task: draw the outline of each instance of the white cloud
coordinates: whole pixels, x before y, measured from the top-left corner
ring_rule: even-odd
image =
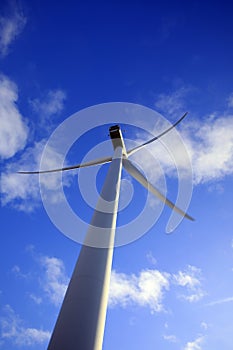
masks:
[[[0,52],[1,56],[5,56],[8,54],[11,43],[17,38],[24,28],[25,25],[27,21],[27,19],[19,8],[15,8],[12,14],[10,14],[6,16],[0,16]]]
[[[196,287],[198,285],[199,287],[200,283],[200,282],[197,277],[194,276],[194,275],[197,271],[199,275],[199,271],[198,269],[194,267],[189,265],[188,267],[188,271],[187,272],[179,271],[176,275],[175,273],[174,278],[177,284],[181,286],[187,286],[192,289]]]
[[[153,312],[159,312],[165,310],[162,302],[165,292],[169,290],[172,283],[173,287],[178,287],[178,293],[182,287],[183,292],[178,294],[178,297],[187,301],[192,302],[200,300],[204,295],[201,284],[201,270],[193,266],[189,266],[185,271],[180,271],[176,274],[172,274],[165,272],[161,272],[156,269],[151,269],[143,270],[136,276],[135,274],[129,275],[123,273],[119,273],[113,270],[111,278],[109,301],[109,306],[114,306],[119,305],[123,307],[126,307],[133,304],[144,307],[148,307]]]
[[[233,115],[221,116],[214,115],[205,120],[205,121],[187,125],[186,129],[183,133],[185,142],[191,156],[194,176],[194,180],[196,184],[220,179],[227,175],[233,174],[232,162],[233,164]]]
[[[55,306],[59,306],[62,301],[68,285],[68,278],[66,274],[64,264],[62,260],[54,257],[42,256],[39,260],[40,264],[44,271],[44,276],[41,280],[41,285],[44,291],[49,299]]]
[[[233,93],[231,93],[227,99],[227,104],[228,108],[233,108]]]
[[[210,327],[209,326],[206,322],[203,321],[201,324],[201,328],[205,330],[206,330]]]
[[[179,126],[179,132],[185,144],[191,160],[194,180],[195,184],[205,183],[213,181],[220,180],[225,176],[233,174],[233,115],[231,111],[233,104],[233,92],[227,99],[228,105],[226,110],[221,112],[214,112],[207,117],[196,120],[194,120],[191,113]],[[146,147],[158,161],[165,173],[170,176],[177,176],[176,167],[180,169],[185,170],[189,164],[185,164],[182,151],[176,141],[175,132],[173,131],[161,138],[161,142],[155,142]],[[180,115],[185,111],[186,100],[190,93],[195,92],[195,89],[184,86],[168,94],[159,94],[154,105],[169,116]],[[136,159],[139,163],[143,162],[145,172],[149,174],[151,168],[149,163],[144,159],[148,156],[145,151],[135,153]],[[182,155],[176,157],[176,165],[162,144],[164,141],[166,145],[170,150],[176,150],[176,153]],[[158,122],[156,127],[158,134],[167,127]],[[139,138],[140,143],[143,138],[142,134]]]
[[[178,341],[177,337],[174,335],[163,335],[164,340],[165,340],[172,343],[177,343]]]
[[[40,304],[42,303],[42,298],[37,296],[32,293],[30,294],[29,295],[29,296],[35,303],[39,305]]]
[[[190,265],[184,272],[179,270],[177,274],[172,274],[154,269],[146,269],[139,272],[138,275],[132,274],[119,273],[112,269],[109,296],[109,306],[112,307],[120,306],[124,308],[133,305],[150,309],[151,313],[160,312],[165,310],[163,303],[164,298],[171,286],[185,289],[185,293],[182,294],[182,299],[190,301],[195,301],[200,299],[201,284],[200,279],[196,277],[200,275],[200,270]],[[39,268],[39,273],[34,274],[34,276],[39,283],[42,293],[38,295],[34,293],[28,293],[29,296],[36,304],[42,304],[44,297],[57,307],[62,303],[69,281],[63,261],[55,257],[51,257],[35,253],[34,247],[26,248],[32,255]],[[13,269],[16,273],[21,275],[21,269],[17,265]],[[34,277],[33,273],[29,272],[26,276]]]
[[[7,171],[1,175],[1,191],[2,195],[1,199],[1,203],[3,206],[10,205],[14,208],[21,211],[30,212],[34,210],[39,204],[40,197],[38,179],[37,175],[28,176],[30,175],[22,175],[12,172]]]
[[[170,115],[173,116],[178,114],[183,113],[186,105],[185,100],[187,96],[191,90],[191,88],[187,87],[180,87],[180,88],[174,91],[169,94],[159,94],[155,102],[155,107],[166,114],[166,115]]]
[[[1,190],[2,196],[1,201],[2,205],[10,205],[18,210],[29,212],[32,211],[40,205],[40,196],[39,179],[38,175],[17,174],[17,171],[22,170],[26,171],[29,170],[39,170],[41,157],[46,140],[42,140],[39,142],[35,143],[33,147],[28,147],[20,159],[15,163],[8,164],[5,171],[1,175]],[[57,189],[61,186],[59,173],[52,173],[50,174],[46,174],[40,178],[40,185],[45,189],[50,191],[50,198],[51,202],[56,202],[60,200]],[[44,164],[47,164],[47,169],[53,169],[58,167],[62,161],[62,157],[56,150],[47,147],[47,158]],[[63,186],[69,186],[71,173],[66,173],[63,177]]]
[[[202,346],[204,338],[203,336],[199,336],[198,338],[191,342],[189,342],[185,345],[184,350],[202,350]]]
[[[23,273],[18,265],[14,265],[12,269],[11,270],[13,274],[17,277],[18,277],[22,279],[26,279],[30,278],[30,274],[26,273]]]
[[[118,273],[113,270],[112,272],[110,288],[109,301],[109,305],[113,306],[117,304],[123,306],[121,307],[126,307],[127,305],[136,304],[136,305],[150,308],[151,312],[159,312],[163,310],[162,302],[164,290],[169,289],[169,274],[161,272],[157,270],[142,270],[138,276],[133,274],[129,275],[122,273]]]
[[[209,183],[220,180],[224,177],[233,174],[233,115],[224,113],[220,114],[214,113],[207,118],[200,120],[193,121],[189,116],[185,119],[179,127],[179,133],[188,152],[192,167],[193,177],[193,181],[195,185]],[[185,157],[183,157],[183,145],[177,143],[176,132],[171,132],[161,138],[161,142],[154,142],[146,147],[150,152],[161,167],[162,171],[160,178],[165,174],[171,177],[177,177],[177,168],[181,169],[181,176],[186,176],[188,169],[189,171],[190,162],[185,162]],[[150,177],[151,171],[155,169],[151,165],[150,154],[145,150],[141,150],[133,155],[138,164],[143,164],[143,169],[149,178],[154,182],[158,181],[158,175]],[[168,150],[176,150],[176,158],[175,163],[170,155]],[[166,126],[158,126],[156,134],[159,134],[162,130],[166,129]],[[142,138],[139,134],[138,141],[142,143]],[[165,143],[166,147],[162,144]]]
[[[146,255],[146,257],[148,261],[149,262],[153,265],[156,265],[157,264],[157,260],[156,259],[151,251],[149,251]]]
[[[155,269],[148,269],[146,270],[142,270],[137,276],[134,274],[128,275],[124,273],[119,273],[114,270],[112,271],[109,295],[109,305],[113,307],[117,306],[126,307],[130,305],[136,305],[142,307],[146,307],[150,309],[152,313],[156,312],[160,312],[164,310],[163,302],[164,293],[169,290],[170,283],[181,286],[187,289],[187,294],[182,294],[182,299],[190,301],[197,301],[204,295],[201,291],[200,281],[195,277],[181,271],[179,271],[177,275],[171,275],[166,272],[161,272]],[[39,260],[40,266],[44,269],[43,276],[40,282],[41,286],[49,299],[56,306],[60,305],[62,301],[67,288],[69,279],[66,274],[63,261],[54,257],[42,256]],[[192,271],[194,271],[195,267],[192,267]],[[192,294],[189,293],[191,289]]]
[[[223,298],[222,299],[216,300],[205,305],[209,306],[213,306],[216,305],[223,304],[231,302],[233,302],[233,296],[229,297]]]
[[[55,90],[51,90],[42,98],[41,99],[37,98],[30,101],[33,110],[40,116],[40,120],[41,126],[46,127],[50,126],[52,124],[51,119],[50,117],[53,115],[58,114],[63,110],[64,106],[64,102],[66,98],[66,96],[65,92],[59,89]]]
[[[202,288],[201,283],[201,270],[196,267],[189,265],[185,271],[178,271],[178,273],[173,275],[173,280],[174,284],[179,286],[185,288],[185,293],[183,293],[179,294],[179,297],[187,301],[191,302],[195,302],[200,300],[205,294]]]
[[[51,333],[42,329],[33,328],[29,328],[25,327],[23,320],[17,315],[10,305],[6,305],[4,309],[5,316],[2,316],[0,320],[1,330],[1,337],[3,341],[10,340],[14,344],[18,346],[32,346],[38,344],[42,344],[46,342],[50,339]]]
[[[26,123],[23,117],[20,113],[17,107],[16,103],[18,99],[18,92],[16,84],[6,77],[7,76],[0,75],[0,157],[7,159],[15,155],[18,151],[23,149],[25,146],[28,134],[28,128]]]
[[[25,278],[29,278],[34,280],[38,283],[40,288],[36,290],[36,293],[32,292],[28,292],[27,294],[29,298],[39,305],[43,302],[45,297],[50,303],[56,306],[60,305],[62,301],[68,285],[69,279],[66,273],[65,265],[61,259],[52,256],[43,255],[36,253],[34,245],[26,246],[26,251],[31,255],[38,268],[39,269],[34,269],[25,274],[21,272],[21,268],[17,265],[12,268],[12,272],[18,277]]]

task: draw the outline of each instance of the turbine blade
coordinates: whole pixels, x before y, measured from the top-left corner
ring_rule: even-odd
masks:
[[[183,116],[170,127],[157,136],[142,144],[128,151],[127,154],[129,156],[131,155],[140,149],[148,144],[149,144],[157,140],[163,136],[178,125],[187,115],[188,113],[187,111]]]
[[[57,169],[48,170],[36,171],[20,171],[16,173],[23,174],[35,174],[50,173],[64,171],[76,169],[95,165],[104,164],[112,161],[112,157],[106,157],[102,158],[99,158],[95,160],[84,163],[78,164],[71,166],[61,168]]]
[[[124,158],[123,160],[123,164],[124,168],[128,171],[131,176],[133,177],[142,185],[158,198],[172,209],[181,215],[194,222],[194,218],[193,218],[189,215],[179,208],[162,194],[162,193],[151,184],[150,184],[144,176],[128,159]]]

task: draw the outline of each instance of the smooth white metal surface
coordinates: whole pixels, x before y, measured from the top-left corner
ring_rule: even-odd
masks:
[[[88,246],[84,244],[82,248],[71,279],[48,347],[48,350],[101,350],[102,348],[107,308],[109,285],[110,281],[113,253],[116,224],[119,196],[122,165],[122,147],[117,147],[114,152],[112,163],[110,165],[107,176],[86,237],[86,242],[90,241],[90,235],[100,242],[99,246],[103,246],[106,248],[97,248]]]
[[[142,185],[149,191],[157,197],[172,209],[181,215],[192,221],[194,221],[194,220],[190,215],[186,213],[181,209],[179,208],[167,198],[147,180],[143,174],[135,167],[129,159],[123,159],[123,165],[125,169],[133,177]]]

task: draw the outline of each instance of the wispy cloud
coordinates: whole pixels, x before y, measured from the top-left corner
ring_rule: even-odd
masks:
[[[201,270],[193,266],[189,266],[183,271],[179,271],[175,274],[171,274],[167,272],[162,272],[156,269],[151,269],[143,270],[137,275],[133,274],[129,275],[123,273],[119,273],[113,270],[112,272],[109,299],[109,305],[112,306],[119,305],[126,308],[129,305],[135,305],[147,307],[153,312],[159,312],[164,310],[163,300],[165,293],[169,290],[171,286],[176,289],[178,297],[189,302],[195,302],[200,300],[205,294],[202,288],[201,281]],[[180,292],[180,288],[183,288],[182,292]]]
[[[233,173],[232,163],[233,161],[233,114],[223,115],[213,114],[213,115],[205,119],[205,121],[187,125],[186,129],[181,132],[182,133],[189,152],[191,157],[194,175],[194,180],[196,184],[203,183],[214,180],[218,180]]]
[[[197,338],[193,341],[189,342],[185,345],[184,350],[202,350],[202,346],[204,339],[204,337],[202,336],[198,336],[198,338]]]
[[[36,142],[32,147],[28,147],[22,155],[20,159],[7,165],[5,170],[1,175],[1,205],[9,205],[17,210],[30,212],[36,209],[41,204],[40,195],[39,179],[38,175],[17,174],[17,171],[22,170],[39,170],[40,166],[40,161],[46,140],[41,140],[40,142]],[[50,191],[50,198],[51,202],[56,202],[60,200],[57,190],[60,186],[60,179],[59,174],[55,173],[47,174],[40,178],[40,185],[45,189]],[[47,169],[58,168],[62,160],[62,156],[55,150],[47,147],[47,160],[46,158]],[[70,186],[70,178],[73,174],[66,174],[63,178],[63,186]]]
[[[18,210],[30,212],[39,206],[40,202],[40,195],[38,175],[20,175],[15,172],[22,170],[39,170],[42,153],[47,140],[43,138],[29,147],[25,148],[29,133],[28,121],[22,116],[17,106],[18,94],[18,89],[15,83],[4,75],[0,75],[0,157],[4,159],[8,159],[16,155],[16,153],[25,149],[23,153],[21,151],[20,160],[8,162],[1,174],[0,181],[1,205],[10,205]],[[41,119],[41,122],[47,130],[53,124],[48,121],[51,114],[58,113],[62,110],[65,94],[60,90],[49,91],[47,99],[43,102],[36,100],[34,105],[44,113]],[[61,185],[59,174],[54,173],[40,178],[40,185],[45,189],[50,191],[50,196],[51,202],[60,201],[57,189]],[[47,147],[47,159],[43,162],[48,169],[60,167],[64,157],[54,149]],[[66,173],[63,179],[62,186],[69,186],[69,180],[72,173]]]
[[[149,251],[146,255],[146,257],[148,261],[149,262],[153,265],[156,265],[157,264],[157,260],[156,259],[151,251]]]
[[[182,292],[178,294],[179,297],[185,300],[190,302],[194,302],[198,301],[204,297],[205,293],[203,289],[202,288],[201,281],[202,277],[201,275],[201,271],[199,268],[189,265],[188,265],[187,269],[183,271],[180,271],[172,276],[175,285],[185,288],[185,293]]]
[[[67,275],[64,263],[61,259],[53,256],[49,256],[38,253],[33,245],[26,246],[26,251],[31,257],[36,267],[30,270],[26,273],[21,271],[20,266],[16,265],[12,268],[12,273],[18,278],[30,279],[30,280],[35,282],[38,287],[35,291],[28,291],[27,296],[38,305],[46,301],[58,307],[61,304],[68,285],[69,279],[68,275]]]
[[[171,343],[177,343],[178,341],[177,337],[174,335],[165,335],[167,334],[163,335],[163,339]]]
[[[119,273],[114,270],[112,271],[109,296],[109,305],[112,307],[118,306],[125,307],[132,305],[149,308],[152,313],[156,312],[160,312],[164,310],[163,299],[165,294],[169,289],[171,285],[176,286],[181,286],[184,290],[182,294],[178,294],[179,297],[190,302],[198,301],[203,297],[204,293],[201,288],[201,284],[196,275],[200,275],[200,270],[192,266],[193,267],[189,267],[189,272],[185,271],[185,272],[180,271],[176,274],[172,275],[167,272],[162,272],[156,269],[149,269],[140,271],[138,275],[132,274]],[[44,277],[40,280],[40,284],[50,302],[57,306],[61,304],[68,284],[68,277],[66,273],[64,264],[62,260],[55,257],[41,256],[38,261],[43,272]]]
[[[22,150],[25,146],[28,135],[28,128],[27,123],[19,111],[17,106],[18,94],[18,90],[16,84],[4,75],[0,75],[0,158],[6,159],[14,156],[18,151]]]
[[[148,308],[152,313],[165,311],[164,298],[171,288],[171,293],[181,287],[183,288],[182,299],[190,301],[197,301],[202,297],[199,295],[197,296],[201,289],[201,283],[198,277],[201,271],[193,266],[189,266],[186,270],[174,274],[156,269],[148,269],[142,270],[137,274],[131,274],[121,273],[113,270],[111,276],[109,296],[109,306],[114,307],[119,306],[124,308],[135,305],[139,307]],[[63,299],[69,280],[63,261],[57,257],[44,255],[35,252],[34,247],[30,247],[29,251],[40,270],[35,274],[29,272],[27,276],[33,276],[39,284],[40,290],[39,294],[32,292],[28,293],[30,299],[34,300],[36,304],[40,304],[46,300],[55,306],[59,306]],[[21,272],[20,267],[17,266],[17,273]],[[193,294],[190,296],[190,289]]]
[[[151,312],[159,312],[163,310],[162,302],[164,291],[169,288],[169,281],[167,273],[163,273],[157,270],[142,270],[138,276],[133,274],[129,275],[122,273],[118,273],[113,270],[112,272],[110,289],[109,300],[109,306],[119,305],[123,307],[134,304],[136,305],[150,308]]]
[[[36,296],[36,295],[32,293],[30,294],[29,295],[29,296],[35,303],[39,305],[40,304],[42,303],[42,297]]]
[[[41,284],[42,288],[46,294],[52,304],[56,306],[60,305],[62,301],[68,285],[68,276],[66,275],[65,268],[64,264],[62,260],[55,257],[42,256],[39,260],[41,266],[44,271],[43,277],[41,279]]]
[[[54,123],[51,117],[60,114],[61,112],[64,108],[64,103],[66,98],[66,94],[63,90],[59,89],[54,89],[56,90],[51,90],[49,91],[40,98],[37,98],[30,100],[30,104],[34,112],[39,115],[39,124],[40,126],[48,131],[53,127]]]
[[[228,96],[227,100],[227,104],[228,108],[233,108],[233,92]]]
[[[42,329],[32,328],[26,327],[24,322],[15,312],[10,305],[5,305],[4,310],[3,309],[4,315],[0,318],[1,334],[1,338],[3,342],[8,341],[17,346],[22,347],[22,346],[26,347],[26,346],[30,347],[37,344],[42,344],[46,342],[50,339],[51,333]]]
[[[204,322],[201,322],[201,328],[205,330],[206,330],[210,327],[209,326],[206,322],[202,321]]]
[[[31,275],[29,274],[31,273],[23,273],[18,265],[14,265],[12,269],[11,270],[12,273],[17,277],[21,279],[29,279]]]
[[[175,90],[168,94],[163,93],[159,94],[155,101],[155,106],[159,111],[163,112],[168,116],[173,116],[184,112],[184,110],[186,107],[186,102],[188,94],[193,90],[190,87],[184,86]]]
[[[222,298],[211,302],[206,304],[206,306],[211,306],[223,304],[233,302],[233,296],[230,297]]]
[[[233,174],[233,169],[232,165],[233,161],[233,115],[230,108],[232,99],[232,93],[228,100],[228,105],[227,109],[221,112],[214,111],[210,115],[194,120],[190,114],[179,127],[179,131],[189,155],[192,166],[194,185],[209,183],[223,179],[225,176]],[[176,133],[170,132],[161,139],[161,142],[156,142],[147,146],[147,148],[158,162],[163,170],[169,177],[177,177],[176,167],[180,169],[181,173],[185,175],[190,163],[184,162],[184,159],[181,147],[177,142]],[[159,96],[155,105],[160,107],[167,115],[183,113],[188,93],[185,87],[167,95],[163,94]],[[149,177],[151,170],[149,159],[149,152],[140,151],[134,154],[135,159],[139,164],[143,164],[144,171]],[[156,135],[167,128],[163,123],[157,123],[156,128]],[[166,148],[173,151],[175,148],[177,154],[175,163]],[[138,141],[141,142],[143,137],[142,135],[138,135]],[[151,180],[156,182],[157,178]],[[163,144],[165,142],[166,149]]]
[[[10,46],[21,33],[22,32],[27,21],[27,20],[21,9],[18,8],[20,7],[16,7],[16,1],[13,9],[10,13],[4,16],[0,16],[0,55],[3,57],[7,55],[9,51]]]

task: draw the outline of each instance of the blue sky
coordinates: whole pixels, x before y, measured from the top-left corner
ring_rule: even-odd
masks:
[[[227,1],[176,1],[94,2],[58,1],[1,1],[0,10],[0,130],[1,182],[1,231],[0,348],[4,350],[13,349],[46,349],[65,290],[81,247],[59,232],[49,219],[41,201],[38,177],[22,177],[14,173],[20,168],[38,169],[44,145],[57,126],[72,114],[96,104],[115,102],[136,103],[153,109],[173,123],[187,110],[189,115],[178,128],[190,156],[193,172],[193,194],[188,212],[197,220],[193,223],[184,219],[171,236],[165,233],[171,209],[165,208],[154,226],[137,241],[115,249],[109,304],[103,349],[121,349],[228,350],[232,349],[233,335],[232,315],[233,309],[232,167],[233,161],[233,93],[232,4]],[[154,143],[148,148],[156,160],[154,167],[150,169],[146,151],[139,151],[136,160],[155,182],[161,180],[157,175],[159,163],[165,178],[169,199],[176,200],[178,182],[175,172],[160,143]],[[84,134],[69,152],[67,163],[78,163],[93,146],[108,141],[108,127],[99,127]],[[131,205],[119,215],[118,224],[138,214],[146,199],[148,193],[123,172],[124,181],[122,198],[127,201],[128,191],[134,191]],[[65,192],[75,211],[88,222],[93,211],[82,199],[77,184],[77,173],[64,176]],[[141,140],[148,135],[128,125],[125,119],[125,137]],[[109,165],[104,165],[97,175],[97,187],[99,190]],[[52,149],[48,163],[52,167],[60,160],[58,152]],[[54,191],[56,202],[56,178],[46,183],[48,189]],[[157,205],[150,196],[148,206],[156,211]],[[101,116],[96,116],[97,125],[101,125]],[[112,150],[107,142],[106,150]]]

